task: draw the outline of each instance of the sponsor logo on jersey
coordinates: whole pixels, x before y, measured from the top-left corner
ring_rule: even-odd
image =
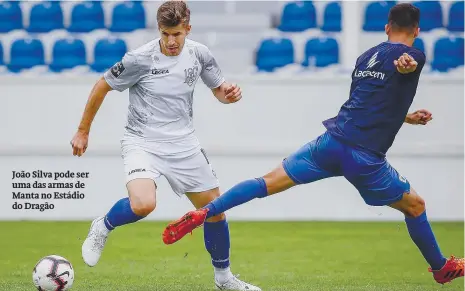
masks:
[[[369,68],[371,68],[378,63],[380,62],[378,61],[376,61],[378,54],[378,52],[376,52],[370,59],[368,62],[367,66],[367,70]]]
[[[379,61],[377,61],[378,52],[376,52],[368,61],[366,68],[366,70],[360,70],[356,69],[354,73],[354,77],[357,78],[364,78],[369,77],[384,80],[385,76],[385,73],[369,69],[373,68],[377,63],[378,65]]]
[[[146,169],[133,169],[135,170],[131,170],[128,174],[129,175],[133,174],[137,172],[146,172]]]
[[[378,78],[376,79],[384,80],[385,76],[385,74],[381,72],[375,71],[366,70],[364,71],[356,70],[354,73],[354,77],[362,78],[367,77]]]
[[[151,70],[151,74],[155,75],[168,74],[169,72],[169,70],[165,69],[158,69],[154,68]]]

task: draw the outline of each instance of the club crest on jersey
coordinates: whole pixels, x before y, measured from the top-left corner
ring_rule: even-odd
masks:
[[[198,76],[199,67],[197,66],[193,66],[195,67],[189,68],[184,70],[185,74],[185,82],[183,82],[187,84],[191,87],[196,80]]]

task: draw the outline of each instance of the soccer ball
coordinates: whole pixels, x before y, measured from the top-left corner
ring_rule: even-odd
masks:
[[[54,255],[50,255],[43,258],[37,263],[32,272],[33,282],[36,287],[39,291],[59,291],[68,290],[72,287],[74,280],[74,270],[70,262],[66,259],[60,256]]]

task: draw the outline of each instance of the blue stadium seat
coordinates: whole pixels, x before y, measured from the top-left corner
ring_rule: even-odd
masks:
[[[463,32],[464,30],[464,1],[459,1],[452,4],[449,11],[449,18],[448,25],[447,27],[449,31],[459,32]]]
[[[27,30],[30,32],[39,33],[44,33],[49,32],[56,29],[61,29],[64,27],[63,22],[63,12],[59,3],[41,2],[33,6],[30,13],[30,22],[29,26]]]
[[[367,5],[364,16],[363,30],[368,31],[384,31],[385,25],[387,22],[390,9],[397,3],[394,1],[376,1],[378,2],[373,2]]]
[[[258,49],[256,57],[256,65],[259,71],[271,72],[278,68],[294,63],[294,48],[293,44],[291,40],[287,38],[283,38],[279,39],[266,39],[261,42]]]
[[[71,26],[67,29],[71,32],[88,32],[92,31],[96,29],[101,29],[105,28],[104,19],[104,13],[103,8],[101,4],[94,1],[90,1],[88,2],[80,3],[74,6],[72,10],[71,19]]]
[[[127,2],[116,5],[114,8],[112,15],[112,24],[109,30],[113,32],[130,32],[135,30],[140,29],[146,28],[145,9],[141,4],[137,4],[132,2]]]
[[[66,69],[71,69],[78,66],[86,65],[86,53],[85,46],[83,41],[79,39],[60,39],[55,42],[53,47],[52,58],[52,62],[49,66],[50,70],[55,72],[59,72]]]
[[[312,66],[321,67],[325,67],[330,65],[339,63],[339,48],[338,44],[336,40],[332,38],[313,38],[308,40],[305,46],[305,58],[301,66],[307,67],[311,65]]]
[[[450,69],[456,68],[464,65],[464,37],[444,37],[437,40],[434,46],[434,55],[432,63],[432,69],[437,71],[444,72],[448,71]]]
[[[3,47],[1,43],[0,44],[0,66],[3,66],[4,64],[4,56]]]
[[[14,30],[23,28],[23,23],[22,12],[20,6],[9,2],[0,3],[0,33],[5,33]]]
[[[317,26],[316,15],[316,11],[314,6],[311,1],[301,1],[295,2],[287,3],[283,9],[281,19],[281,23],[278,27],[279,30],[287,32],[300,32]]]
[[[18,39],[13,42],[11,47],[10,56],[10,62],[7,67],[10,71],[15,72],[19,72],[24,69],[29,69],[33,67],[45,64],[44,53],[44,49],[43,45],[41,41],[37,39]]]
[[[324,11],[323,20],[323,26],[320,28],[324,31],[338,32],[341,31],[341,6],[339,2],[332,2],[328,4],[327,4]]]
[[[420,27],[421,31],[430,31],[436,28],[440,28],[444,27],[443,22],[443,15],[441,3],[438,1],[419,1],[412,4],[420,9]]]
[[[20,6],[19,3],[20,5],[20,1],[10,0],[12,1],[4,1],[1,3],[10,3],[11,5]]]
[[[413,48],[414,47],[423,52],[424,54],[425,52],[425,46],[424,41],[420,38],[417,37],[414,42],[413,44]]]
[[[127,51],[127,47],[125,41],[121,39],[101,39],[96,43],[94,51],[94,62],[91,66],[91,70],[98,72],[104,72],[116,63],[119,62]]]

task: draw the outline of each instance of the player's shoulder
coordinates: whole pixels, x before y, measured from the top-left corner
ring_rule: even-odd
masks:
[[[185,42],[185,46],[192,49],[207,50],[209,50],[207,46],[204,44],[197,41],[195,41],[191,39],[186,38]]]
[[[387,54],[398,55],[400,56],[401,54],[406,53],[413,55],[414,55],[420,58],[424,58],[426,57],[423,51],[422,51],[415,47],[406,45],[401,43],[394,43],[387,42],[380,44],[380,46],[382,45]]]
[[[148,42],[134,49],[129,51],[125,54],[124,58],[131,62],[135,65],[139,66],[150,65],[152,62],[153,54],[160,50],[159,46],[159,42],[158,38],[153,40]]]
[[[359,55],[356,62],[356,66],[358,66],[369,58],[376,58],[379,52],[378,46],[375,46],[368,49]]]
[[[152,40],[136,48],[131,51],[130,52],[138,56],[151,56],[155,50],[160,50],[159,45],[159,38]]]
[[[399,58],[402,54],[406,53],[415,59],[415,60],[421,67],[425,64],[426,60],[426,56],[424,52],[415,47],[406,45],[404,44],[393,44],[392,43],[393,47],[391,54],[390,52],[391,58],[395,59]]]
[[[414,47],[410,47],[410,49],[406,52],[410,55],[418,62],[423,62],[423,64],[426,60],[426,56],[424,52]]]
[[[373,58],[380,59],[384,59],[388,61],[394,60],[398,58],[404,53],[408,53],[417,60],[421,62],[425,60],[426,56],[422,51],[414,47],[408,46],[404,44],[398,43],[392,43],[387,41],[379,44],[370,48],[360,55],[359,60],[362,61],[365,59]]]
[[[193,51],[199,61],[203,63],[205,61],[209,59],[211,55],[211,51],[210,50],[206,45],[196,41],[190,39],[186,39],[185,45],[188,49]]]
[[[415,47],[411,47],[410,46],[409,51],[418,55],[424,56],[424,57],[426,56],[424,52],[421,50]]]

